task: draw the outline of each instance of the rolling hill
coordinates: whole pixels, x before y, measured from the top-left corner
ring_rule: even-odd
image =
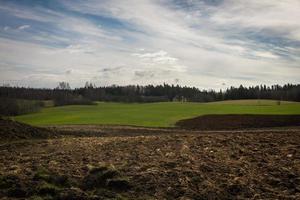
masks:
[[[130,104],[122,103],[115,103],[99,102],[95,105],[84,106],[82,105],[71,106],[51,107],[45,108],[41,111],[37,113],[18,116],[15,117],[15,120],[34,125],[56,125],[79,124],[98,124],[121,125],[128,125],[154,127],[167,127],[174,126],[177,121],[202,115],[211,114],[300,114],[300,103],[292,102],[282,102],[278,106],[276,101],[268,100],[240,100],[236,101],[228,101],[208,103],[192,103],[188,102],[184,103],[178,102],[148,103],[142,104],[134,103]]]

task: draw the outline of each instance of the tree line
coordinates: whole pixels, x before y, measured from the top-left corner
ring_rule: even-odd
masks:
[[[137,85],[119,86],[115,85],[109,86],[97,87],[93,84],[87,82],[84,87],[71,89],[68,83],[62,81],[57,88],[51,89],[16,87],[0,87],[0,98],[2,98],[36,100],[54,100],[56,105],[75,104],[90,104],[94,101],[130,102],[150,102],[173,101],[204,102],[227,100],[246,99],[267,99],[293,101],[300,101],[300,84],[286,84],[282,86],[276,85],[268,86],[264,85],[245,87],[241,85],[238,87],[231,87],[225,90],[216,91],[214,90],[201,90],[195,87],[191,87],[165,84],[159,85],[149,85],[143,86]]]
[[[275,85],[269,86],[263,85],[247,87],[242,86],[236,87],[231,87],[225,90],[216,91],[214,90],[201,90],[195,87],[191,87],[165,84],[159,85],[149,85],[143,86],[137,85],[119,86],[115,85],[109,86],[97,87],[93,84],[87,82],[84,87],[72,89],[67,82],[60,82],[58,86],[54,89],[40,88],[34,88],[16,87],[4,86],[0,87],[0,115],[16,115],[39,111],[44,105],[46,100],[51,100],[54,104],[54,106],[71,105],[90,105],[97,101],[124,102],[137,102],[141,103],[174,101],[189,102],[208,102],[226,100],[249,99],[271,99],[276,100],[280,103],[281,100],[290,101],[296,101],[300,102],[300,84],[295,84]]]

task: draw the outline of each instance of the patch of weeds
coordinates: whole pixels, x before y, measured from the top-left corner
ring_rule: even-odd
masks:
[[[28,196],[27,195],[27,191],[26,193],[25,189],[20,186],[16,186],[12,188],[9,188],[7,191],[7,196],[12,197],[20,198]]]
[[[94,199],[106,200],[110,199],[111,200],[127,200],[127,198],[111,190],[103,188],[101,188],[97,189],[94,193],[95,197],[98,197]]]
[[[114,200],[127,200],[129,199],[119,194],[118,193]]]
[[[36,172],[33,178],[35,180],[40,180],[49,181],[50,179],[50,175],[48,171],[49,170],[47,170],[44,168],[39,168]]]
[[[53,184],[60,187],[69,187],[71,185],[68,177],[64,175],[60,175],[55,173],[52,173],[47,170],[43,168],[39,168],[33,178],[33,180],[38,181],[45,181],[45,182]]]
[[[112,167],[102,166],[98,167],[96,167],[90,168],[89,174],[85,177],[84,177],[82,185],[83,189],[87,190],[92,191],[92,193],[98,197],[102,197],[99,199],[117,199],[121,200],[125,199],[124,197],[117,193],[118,192],[122,192],[126,191],[131,188],[129,181],[125,178],[121,176],[119,171],[118,171]]]
[[[40,183],[36,189],[38,194],[41,195],[46,195],[57,196],[61,190],[61,189],[54,185],[50,183],[44,182],[44,181]]]
[[[11,174],[10,175],[2,176],[0,176],[0,188],[3,193],[10,197],[15,197],[19,198],[26,197],[27,193],[24,189],[21,184],[21,181],[19,177],[15,175]]]
[[[38,169],[33,178],[33,181],[34,179],[36,185],[35,190],[33,194],[40,196],[44,199],[60,199],[61,194],[63,194],[63,192],[68,190],[71,185],[69,178],[66,176],[55,173],[49,171],[44,168],[39,168],[41,169]]]
[[[79,188],[68,188],[70,189],[65,189],[61,192],[59,196],[59,200],[69,200],[76,199],[85,200],[90,199],[86,193],[84,192]]]
[[[90,174],[94,174],[100,172],[106,171],[110,169],[112,169],[113,171],[114,167],[104,166],[95,167],[90,165],[88,165],[89,172]]]
[[[99,187],[105,187],[109,179],[112,179],[118,176],[119,176],[119,172],[117,170],[108,168],[109,167],[98,167],[90,169],[89,173],[83,180],[83,188],[86,189],[91,189]]]
[[[7,189],[16,185],[19,183],[19,177],[15,175],[8,175],[4,176],[0,176],[0,189]]]
[[[39,196],[33,195],[35,196],[30,197],[29,200],[43,200],[45,199]]]
[[[102,198],[111,199],[115,198],[116,197],[116,193],[110,190],[108,190],[104,188],[100,188],[96,190],[95,189],[94,195],[96,195]]]

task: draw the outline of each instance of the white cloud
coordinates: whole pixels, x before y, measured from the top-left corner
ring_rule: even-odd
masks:
[[[255,53],[254,51],[254,56],[264,58],[265,58],[269,59],[267,58],[272,59],[278,59],[279,57],[269,52],[264,51],[266,52],[260,51],[256,51]]]
[[[221,25],[230,25],[237,28],[250,28],[252,27],[258,30],[269,29],[269,30],[292,39],[300,40],[299,34],[293,34],[300,31],[300,23],[296,20],[300,18],[300,2],[297,0],[291,0],[277,1],[275,2],[272,0],[248,1],[238,0],[229,0],[224,2],[224,4],[216,10],[212,17],[212,21],[217,23]],[[288,31],[288,35],[282,35],[282,34]]]
[[[18,29],[19,30],[24,30],[30,28],[30,25],[21,25],[23,26],[19,26]]]
[[[296,19],[300,18],[299,13],[299,0],[288,0],[276,2],[269,0],[255,0],[246,2],[241,0],[228,0],[216,6],[208,5],[200,1],[189,1],[191,9],[185,9],[180,6],[170,6],[169,1],[137,0],[126,1],[110,0],[97,1],[95,0],[78,2],[63,0],[64,6],[70,10],[81,13],[77,15],[47,9],[40,7],[32,9],[15,6],[0,5],[0,10],[5,11],[18,18],[48,24],[55,28],[49,32],[45,30],[36,34],[29,34],[30,40],[26,42],[15,39],[6,39],[0,38],[0,57],[1,61],[30,66],[31,70],[24,71],[16,70],[7,70],[7,65],[1,76],[1,80],[15,80],[34,85],[33,80],[37,80],[42,84],[53,87],[58,80],[69,81],[74,87],[83,85],[87,81],[92,80],[99,85],[108,84],[156,84],[167,82],[173,83],[175,79],[179,79],[181,84],[201,87],[218,88],[230,85],[272,83],[300,82],[299,75],[300,51],[299,46],[293,44],[300,40],[300,24]],[[85,18],[85,14],[95,15],[109,20],[107,24]],[[18,27],[19,31],[28,28],[35,29],[34,25],[26,24]],[[113,28],[114,20],[125,25],[120,28]],[[292,40],[292,45],[283,43],[282,39]],[[38,80],[39,76],[47,78]],[[264,38],[256,38],[258,34]],[[253,34],[253,38],[246,35]]]
[[[160,51],[149,53],[134,53],[131,55],[140,58],[144,64],[152,65],[157,66],[166,70],[181,72],[185,72],[187,67],[179,64],[178,59],[174,57],[170,56],[168,52],[161,50]]]
[[[151,58],[164,57],[168,55],[169,54],[165,51],[161,50],[160,51],[152,53],[142,53],[144,54],[138,53],[132,54],[132,55],[142,58]]]

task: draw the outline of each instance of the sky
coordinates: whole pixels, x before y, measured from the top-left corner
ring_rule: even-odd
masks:
[[[220,89],[232,86],[246,85],[300,83],[300,0],[253,0],[249,1],[241,0],[0,0],[0,85],[7,84],[17,86],[51,88],[57,86],[60,81],[68,81],[73,88],[84,86],[86,81],[91,82],[98,86],[139,84],[141,85],[166,83],[184,85],[207,89]]]

